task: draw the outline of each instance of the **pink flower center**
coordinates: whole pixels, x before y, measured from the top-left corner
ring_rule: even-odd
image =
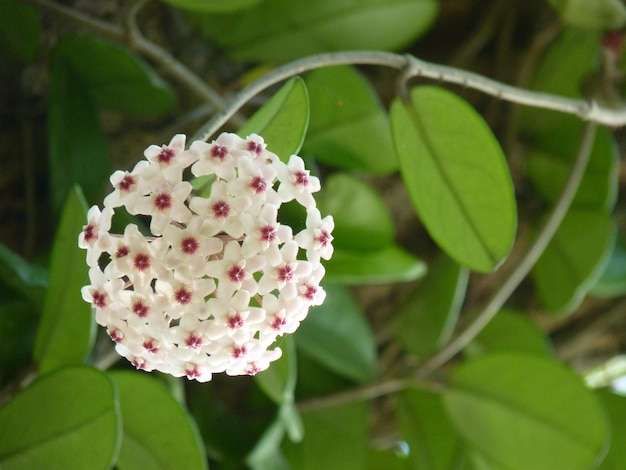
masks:
[[[261,153],[263,151],[263,147],[260,143],[250,140],[247,143],[247,150],[253,152],[257,154]]]
[[[254,176],[250,182],[250,186],[256,194],[259,194],[265,192],[267,188],[267,182],[263,177],[259,176]]]
[[[327,230],[322,230],[319,236],[315,238],[315,241],[318,242],[321,247],[325,247],[332,241],[332,237]]]
[[[182,304],[180,305],[185,305],[190,303],[192,299],[192,292],[189,290],[183,287],[181,287],[174,293],[174,297],[177,303]]]
[[[116,343],[120,343],[124,340],[124,335],[121,330],[120,330],[116,328],[111,330],[107,330],[107,332],[111,339]]]
[[[306,290],[302,293],[302,297],[309,301],[313,301],[314,297],[318,290],[317,286],[311,285],[306,285]]]
[[[134,257],[133,262],[133,263],[135,267],[138,271],[144,271],[150,268],[150,259],[148,255],[144,253],[139,253]]]
[[[172,204],[171,197],[171,195],[167,193],[159,193],[161,194],[157,194],[154,198],[154,205],[158,210],[162,211],[170,208]]]
[[[282,317],[283,316],[276,315],[270,325],[273,330],[277,331],[281,331],[282,329],[286,324],[286,318]]]
[[[236,359],[240,358],[246,355],[247,351],[247,348],[245,344],[239,347],[237,346],[233,347],[233,349],[232,356]]]
[[[225,147],[218,144],[216,144],[211,148],[210,153],[211,157],[223,161],[228,153],[228,149]]]
[[[236,313],[235,315],[229,316],[227,320],[227,324],[228,328],[235,330],[240,328],[244,325],[244,321],[240,314]]]
[[[125,245],[120,245],[114,255],[114,258],[121,258],[128,255],[130,251],[129,247]]]
[[[255,363],[251,363],[247,366],[249,367],[245,370],[246,374],[252,376],[257,374],[260,370],[260,369]]]
[[[226,201],[220,200],[214,203],[211,207],[214,217],[219,218],[224,218],[228,217],[230,212],[230,206]]]
[[[118,189],[122,192],[129,192],[131,189],[136,183],[135,179],[132,175],[128,174],[126,174],[120,181],[118,184]]]
[[[234,265],[227,271],[227,275],[230,281],[233,282],[241,282],[244,280],[246,272],[244,268],[240,266],[236,265]]]
[[[272,243],[276,238],[277,236],[277,228],[271,225],[267,225],[260,228],[260,239],[263,241]]]
[[[200,372],[197,365],[193,364],[189,364],[185,370],[185,373],[188,379],[192,380],[200,376]]]
[[[148,315],[149,309],[148,305],[146,305],[143,301],[139,300],[136,300],[132,305],[132,309],[133,313],[137,315],[140,318],[144,318]]]
[[[161,164],[163,164],[168,165],[172,159],[175,155],[175,153],[171,148],[167,147],[163,147],[159,154],[157,156],[157,161]]]
[[[93,292],[92,297],[92,304],[99,308],[105,308],[107,305],[107,294],[103,292],[97,290]]]
[[[295,184],[301,186],[306,186],[309,184],[308,171],[296,171],[294,174],[295,180]]]
[[[144,349],[148,352],[152,354],[155,354],[159,349],[159,345],[157,341],[153,339],[149,339],[145,341],[144,341],[142,345]]]
[[[188,337],[185,340],[185,346],[192,349],[197,349],[201,347],[203,342],[202,339],[201,335],[198,335],[194,333],[190,333]]]
[[[97,234],[95,231],[95,226],[91,224],[88,225],[83,228],[84,239],[85,241],[90,244],[97,239]]]
[[[147,369],[147,362],[142,358],[135,357],[131,362],[136,368],[136,369],[143,370]]]
[[[293,278],[294,274],[294,269],[288,264],[285,265],[277,268],[278,280],[282,282],[287,282],[291,280]]]
[[[182,239],[180,244],[182,252],[189,255],[193,254],[198,250],[199,244],[195,237],[189,236]]]

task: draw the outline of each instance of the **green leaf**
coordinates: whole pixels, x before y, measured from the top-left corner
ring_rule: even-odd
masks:
[[[10,301],[4,300],[0,305],[0,386],[8,384],[19,371],[30,364],[32,347],[33,347],[38,320],[36,313],[30,305],[23,301]]]
[[[567,181],[578,150],[584,124],[579,119],[562,119],[555,132],[538,136],[534,140],[534,147],[526,159],[529,177],[542,196],[552,203],[556,201]],[[598,128],[589,163],[571,207],[582,209],[604,211],[610,212],[616,202],[619,170],[619,153],[614,137],[606,128]]]
[[[246,464],[253,470],[289,470],[289,467],[280,449],[281,444],[285,433],[283,420],[279,416],[265,431],[253,449],[248,455],[245,460]]]
[[[368,413],[367,402],[353,402],[351,403],[304,412],[303,415],[306,437],[300,444],[285,443],[283,449],[291,468],[302,470],[316,470],[320,469],[329,470],[361,470],[366,467],[368,435]]]
[[[610,216],[604,213],[576,210],[571,210],[566,216],[554,237],[534,267],[532,273],[538,293],[544,307],[551,312],[568,312],[576,308],[601,274],[607,262],[614,242],[615,232],[615,225]]]
[[[334,247],[342,247],[354,250],[374,250],[381,249],[393,243],[394,235],[394,225],[389,209],[379,194],[367,184],[356,177],[346,173],[334,173],[325,179],[322,193],[317,197],[318,207],[322,214],[332,214],[335,226],[332,234],[334,238],[333,243]]]
[[[590,290],[590,294],[600,297],[617,297],[626,294],[626,241],[622,234],[618,234],[612,249],[608,262],[599,278]]]
[[[44,267],[32,264],[2,244],[0,244],[0,279],[4,285],[8,287],[14,292],[18,294],[25,300],[29,302],[35,307],[40,307],[44,292],[48,279],[47,271]]]
[[[285,336],[280,345],[282,352],[282,356],[277,360],[272,363],[268,369],[255,375],[254,379],[257,384],[272,401],[277,404],[289,403],[293,402],[295,388],[297,376],[297,365],[295,349],[292,336]]]
[[[607,454],[600,466],[598,470],[620,470],[626,460],[626,396],[616,394],[606,390],[596,391],[596,394],[603,405],[611,424],[611,440],[609,449]]]
[[[175,104],[176,98],[172,90],[154,71],[145,61],[125,48],[98,37],[79,35],[69,35],[61,38],[54,51],[54,60],[66,64],[87,88],[99,107],[113,109],[132,115],[146,117],[157,117],[164,116],[170,112]]]
[[[117,399],[113,383],[100,371],[84,366],[60,369],[40,378],[16,395],[0,409],[0,467],[4,470],[26,470],[42,468],[110,469],[115,462],[121,435],[121,423],[116,403]]]
[[[164,2],[176,7],[196,12],[227,12],[249,8],[262,0],[161,0]]]
[[[409,446],[408,458],[411,463],[411,470],[447,470],[454,467],[453,463],[457,462],[463,447],[458,434],[450,422],[442,402],[441,396],[432,392],[416,389],[408,389],[401,394],[396,413],[396,418],[399,424],[401,436]]]
[[[368,251],[351,250],[339,247],[334,250],[333,257],[326,264],[326,275],[325,279],[329,282],[354,285],[389,283],[416,280],[426,273],[426,264],[397,245],[393,244],[378,250]]]
[[[24,63],[29,62],[34,59],[39,49],[41,38],[41,26],[38,12],[33,6],[27,5],[15,0],[2,0],[0,3],[0,54],[6,59],[17,59]]]
[[[609,431],[603,411],[592,391],[586,388],[580,377],[555,360],[537,356],[514,353],[501,353],[486,355],[458,366],[451,374],[449,389],[443,395],[444,403],[453,424],[466,441],[475,447],[498,467],[513,470],[586,470],[594,466],[605,450],[609,437]]]
[[[191,417],[162,385],[149,376],[132,371],[119,371],[108,373],[118,389],[120,407],[123,425],[123,438],[116,466],[119,470],[181,468],[192,470],[208,468],[203,446],[197,429]]]
[[[387,174],[398,170],[398,164],[393,147],[387,115],[371,85],[355,68],[345,66],[316,69],[306,77],[311,105],[311,121],[304,149],[305,153],[314,155],[317,160],[340,168],[362,170],[375,174]]]
[[[76,184],[84,188],[87,200],[92,204],[100,200],[110,174],[108,154],[105,138],[99,124],[97,110],[87,85],[63,59],[54,54],[51,61],[51,71],[48,118],[48,137],[50,157],[50,189],[53,209],[58,213],[72,187]]]
[[[516,351],[549,356],[551,352],[551,346],[548,339],[541,329],[527,316],[512,310],[505,309],[499,312],[463,351],[470,356],[476,356],[494,352]]]
[[[66,365],[81,363],[90,352],[94,337],[94,321],[90,305],[81,298],[81,288],[89,283],[88,270],[85,261],[85,252],[77,246],[77,237],[86,221],[86,204],[79,188],[75,188],[68,196],[54,241],[49,270],[49,286],[44,301],[41,321],[38,332],[34,352],[34,358],[41,373]]]
[[[551,5],[555,8],[565,22],[570,25],[598,30],[603,30],[618,29],[622,27],[626,24],[626,8],[621,0],[548,0]]]
[[[210,38],[230,52],[235,59],[269,62],[279,62],[321,52],[345,50],[390,50],[399,49],[409,44],[428,29],[436,17],[438,6],[436,0],[366,0],[358,2],[351,0],[325,0],[313,2],[302,0],[266,0],[241,14],[227,15],[210,15],[193,19]]]
[[[311,309],[306,320],[301,324],[295,335],[297,345],[300,350],[323,364],[329,369],[358,382],[364,382],[372,378],[376,372],[376,347],[373,334],[364,315],[347,289],[341,286],[329,284],[325,286],[327,297],[323,305]]]
[[[278,92],[255,113],[238,133],[243,138],[254,133],[262,136],[269,150],[278,155],[285,163],[290,156],[299,152],[305,137],[309,121],[309,103],[307,89],[303,80],[298,77],[294,77],[287,82]]]
[[[443,253],[435,262],[418,288],[401,308],[395,326],[398,339],[407,351],[420,357],[425,357],[433,353],[447,343],[456,324],[466,291],[469,272],[460,266]]]
[[[508,254],[514,240],[516,228],[516,210],[513,186],[504,155],[497,141],[480,115],[464,101],[447,90],[430,86],[423,86],[412,89],[410,105],[395,100],[391,108],[391,119],[393,136],[400,162],[403,179],[418,215],[437,244],[459,263],[477,271],[486,272],[494,270]]]

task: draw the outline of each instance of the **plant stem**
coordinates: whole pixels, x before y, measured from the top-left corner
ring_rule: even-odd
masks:
[[[489,323],[517,287],[528,274],[548,245],[562,222],[575,196],[585,171],[591,152],[595,136],[596,124],[591,122],[586,124],[575,162],[567,182],[549,217],[526,255],[500,288],[494,294],[484,309],[476,317],[468,327],[454,339],[443,349],[420,367],[419,375],[426,375],[437,369],[459,352]]]

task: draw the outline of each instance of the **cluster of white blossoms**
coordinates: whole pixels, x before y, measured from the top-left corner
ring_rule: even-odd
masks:
[[[186,151],[184,134],[174,136],[169,145],[148,147],[132,171],[116,171],[110,179],[114,189],[104,200],[104,208],[92,207],[88,213],[88,223],[79,236],[79,246],[87,250],[90,284],[82,289],[82,297],[95,308],[97,323],[106,327],[118,353],[140,370],[155,370],[200,381],[209,381],[214,373],[225,372],[230,375],[256,374],[282,355],[275,343],[278,336],[295,331],[312,306],[321,304],[326,296],[320,283],[325,271],[319,259],[332,256],[332,216],[322,217],[311,194],[320,189],[319,180],[307,171],[301,158],[293,155],[286,164],[267,149],[263,139],[255,134],[243,139],[234,134],[223,133],[212,144],[196,140]],[[306,209],[306,227],[295,236],[291,227],[278,222],[279,206],[294,199]],[[114,211],[122,206],[132,215],[149,216],[151,236],[145,236],[136,224],[127,225],[123,234],[110,233]],[[196,196],[183,175],[188,166],[195,177],[210,177],[211,184],[209,197]]]

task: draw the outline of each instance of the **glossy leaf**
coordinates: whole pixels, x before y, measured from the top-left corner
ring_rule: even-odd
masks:
[[[398,406],[396,410],[396,417],[399,424],[402,438],[406,440],[409,447],[408,458],[411,463],[411,470],[446,470],[454,468],[453,464],[458,461],[463,445],[455,429],[450,422],[442,402],[441,396],[432,392],[415,389],[409,389],[401,394]]]
[[[393,148],[387,115],[372,87],[360,73],[351,67],[341,66],[314,70],[306,78],[311,104],[311,122],[304,148],[305,153],[314,155],[316,159],[330,165],[346,169],[356,169],[375,174],[387,174],[398,170],[398,162]]]
[[[49,270],[49,284],[45,299],[34,351],[34,358],[41,373],[66,365],[82,363],[90,351],[93,341],[95,324],[90,305],[81,298],[81,288],[89,283],[88,272],[85,262],[85,252],[77,246],[77,238],[86,220],[86,204],[79,188],[75,188],[68,197],[54,241]]]
[[[450,386],[443,396],[445,406],[452,422],[464,439],[500,468],[515,470],[585,470],[591,468],[601,457],[609,440],[609,431],[603,411],[592,391],[587,388],[579,376],[555,360],[537,356],[514,353],[499,353],[486,355],[458,366],[451,375]]]
[[[369,325],[364,315],[347,289],[338,285],[329,284],[325,286],[327,297],[323,305],[311,309],[306,320],[300,326],[295,335],[297,345],[300,350],[323,364],[329,369],[349,378],[360,382],[364,382],[372,378],[376,371],[376,348],[373,335]]]
[[[394,141],[399,158],[403,179],[418,215],[435,241],[458,263],[480,272],[487,272],[496,268],[508,253],[514,240],[516,229],[516,210],[513,186],[506,162],[500,146],[481,116],[465,102],[450,92],[430,85],[412,89],[409,105],[397,100],[392,104],[391,118]]]
[[[121,435],[121,423],[116,403],[117,397],[112,383],[103,372],[84,366],[60,369],[40,378],[16,395],[0,409],[0,467],[4,470],[28,470],[38,468],[70,468],[109,469],[114,465]]]
[[[375,251],[350,250],[339,247],[334,250],[333,258],[326,263],[326,275],[325,279],[329,282],[354,285],[365,284],[379,284],[415,280],[424,275],[426,271],[426,266],[424,262],[398,246],[394,244]]]
[[[291,468],[302,470],[361,470],[366,467],[368,436],[368,410],[366,402],[353,402],[349,403],[305,412],[303,414],[306,437],[300,444],[292,444],[287,441],[283,447],[286,456]]]
[[[626,294],[626,241],[623,236],[619,233],[612,248],[609,260],[599,278],[590,290],[591,295],[602,297],[616,297]]]
[[[0,2],[0,54],[6,59],[17,59],[24,63],[33,60],[39,49],[41,38],[41,26],[38,12],[34,7],[15,0],[4,0]]]
[[[467,355],[474,356],[496,352],[515,351],[550,356],[551,352],[551,347],[548,339],[539,326],[527,316],[515,311],[506,309],[499,312],[464,350]]]
[[[532,273],[542,303],[547,310],[554,312],[568,312],[576,307],[594,284],[602,272],[611,252],[615,235],[615,226],[610,216],[603,213],[571,210],[566,216],[554,237],[534,267]]]
[[[626,396],[613,393],[607,390],[604,390],[595,392],[603,405],[611,424],[611,442],[606,456],[599,467],[599,470],[620,470],[626,460]]]
[[[171,468],[198,469],[208,469],[203,446],[198,431],[191,417],[186,411],[160,383],[148,376],[140,373],[128,371],[109,372],[110,377],[117,386],[123,427],[123,437],[116,467],[121,470],[127,469],[131,470],[140,468],[145,470]]]
[[[294,77],[287,82],[276,94],[255,113],[238,133],[244,138],[253,133],[263,136],[269,150],[278,155],[285,163],[292,154],[297,154],[302,146],[309,122],[309,105],[307,89],[303,80],[298,77]]]
[[[39,307],[48,281],[47,270],[41,266],[32,264],[5,246],[0,243],[0,279],[3,285],[36,307]]]
[[[151,117],[163,116],[170,112],[176,100],[172,90],[143,59],[132,53],[128,49],[98,37],[69,35],[61,38],[54,51],[54,60],[70,68],[87,89],[99,107],[113,109],[136,116]]]
[[[334,238],[333,243],[334,247],[342,247],[354,250],[375,250],[383,248],[393,243],[394,235],[394,227],[392,218],[387,206],[381,197],[367,184],[356,177],[346,173],[334,173],[324,180],[323,190],[317,198],[319,208],[322,214],[329,214],[333,216],[335,227],[332,234]]]
[[[51,63],[51,71],[48,118],[48,131],[51,199],[55,212],[60,212],[61,207],[72,187],[77,184],[84,189],[87,200],[90,204],[99,201],[108,182],[108,178],[111,173],[106,141],[98,120],[97,109],[87,85],[75,71],[61,58],[54,54]]]
[[[195,12],[226,12],[235,11],[248,8],[260,2],[262,0],[161,0],[164,2],[176,7]]]
[[[549,2],[557,11],[565,22],[570,25],[599,30],[619,29],[626,24],[626,7],[621,0],[549,0]]]
[[[542,196],[552,203],[557,200],[569,177],[579,147],[583,125],[579,120],[563,119],[555,131],[548,134],[539,136],[534,139],[534,150],[527,156],[528,173],[531,180]],[[598,128],[596,137],[588,165],[578,190],[572,204],[575,208],[610,212],[616,202],[619,167],[619,156],[617,146],[614,138],[606,128]]]
[[[460,266],[443,253],[429,269],[428,273],[417,289],[402,307],[397,318],[396,326],[396,333],[400,342],[407,351],[420,357],[425,357],[433,353],[443,346],[449,339],[457,320],[465,295],[468,279],[468,270]]]
[[[212,15],[194,19],[208,36],[239,60],[268,61],[284,61],[316,53],[343,50],[393,50],[403,47],[427,30],[435,18],[438,8],[437,2],[433,0],[368,0],[357,2],[350,0],[327,0],[312,2],[304,0],[267,0],[241,14],[229,15]]]

